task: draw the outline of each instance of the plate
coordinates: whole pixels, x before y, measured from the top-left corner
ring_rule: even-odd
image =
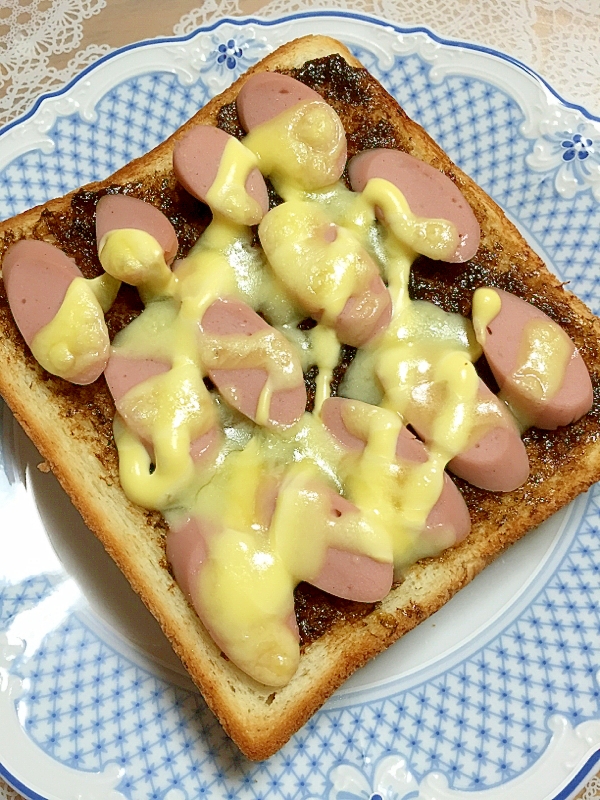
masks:
[[[0,774],[26,797],[53,800],[192,800],[197,798],[383,800],[492,800],[509,797],[562,800],[571,797],[600,761],[600,711],[597,666],[600,661],[600,558],[597,551],[600,491],[596,486],[511,549],[434,616],[352,677],[282,750],[262,765],[248,762],[229,741],[196,692],[153,621],[79,517],[5,407],[0,428],[0,553]],[[279,44],[309,32],[327,33],[343,40],[460,165],[495,198],[556,273],[597,312],[600,308],[600,122],[584,110],[568,104],[524,65],[490,50],[441,39],[425,29],[404,29],[379,19],[342,12],[313,12],[276,20],[228,19],[181,39],[152,40],[110,54],[58,93],[41,99],[29,115],[0,131],[0,206],[8,216],[107,174],[151,148],[248,67]]]

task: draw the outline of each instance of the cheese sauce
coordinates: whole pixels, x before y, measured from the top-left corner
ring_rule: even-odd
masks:
[[[475,429],[490,424],[477,401],[478,380],[473,363],[481,353],[469,321],[426,303],[409,301],[408,275],[417,250],[440,259],[455,251],[459,235],[451,222],[414,217],[400,191],[383,179],[371,179],[360,195],[333,181],[345,152],[344,133],[336,113],[323,102],[308,101],[257,127],[245,140],[226,147],[216,180],[208,193],[214,219],[184,261],[171,273],[157,242],[141,231],[122,230],[109,233],[100,245],[100,259],[108,274],[136,285],[146,306],[141,315],[115,338],[113,352],[137,358],[159,358],[170,365],[169,371],[138,384],[125,395],[114,425],[122,485],[129,498],[145,507],[162,511],[173,526],[191,516],[208,525],[207,556],[191,590],[192,600],[217,643],[238,666],[263,684],[283,686],[298,668],[299,646],[291,624],[294,586],[319,574],[329,549],[336,547],[394,565],[397,578],[410,563],[454,543],[449,531],[441,530],[434,542],[421,537],[428,515],[440,496],[446,463],[468,446]],[[335,441],[321,421],[320,409],[328,396],[341,345],[334,327],[349,298],[359,295],[379,274],[385,279],[392,302],[391,324],[363,349],[350,369],[341,391],[360,400],[368,376],[370,402],[381,400],[381,406],[349,405],[344,423],[366,443],[363,450],[352,453]],[[303,366],[318,366],[315,409],[291,426],[266,426],[272,393],[291,384],[293,371],[290,358],[269,329],[259,335],[205,333],[201,319],[214,300],[226,297],[247,301],[292,342]],[[203,380],[213,368],[240,367],[263,369],[267,375],[254,424],[225,408]],[[256,219],[256,204],[244,194],[245,179],[256,164],[271,180],[284,202],[267,213],[258,227],[263,250],[253,247],[248,223]],[[397,458],[396,445],[403,422],[423,417],[430,432],[425,460],[417,463]],[[211,457],[197,465],[190,452],[191,442],[214,429],[224,431]],[[319,323],[304,334],[295,325],[309,314]],[[352,505],[341,514],[331,499],[339,493]]]
[[[295,583],[318,575],[328,548],[336,546],[395,565],[397,575],[418,557],[431,554],[431,544],[419,540],[428,515],[441,493],[445,463],[466,445],[473,423],[476,386],[472,359],[479,354],[468,322],[408,298],[408,278],[416,243],[430,255],[441,257],[455,250],[458,235],[451,222],[415,218],[399,190],[382,179],[371,180],[362,194],[352,193],[341,183],[330,185],[343,140],[336,117],[325,103],[308,102],[260,126],[243,141],[256,158],[246,156],[242,145],[227,146],[210,198],[215,219],[169,282],[152,248],[126,230],[110,235],[107,250],[118,240],[117,255],[102,259],[108,272],[125,280],[132,270],[113,267],[123,252],[139,252],[134,278],[147,305],[140,318],[114,341],[115,350],[151,357],[158,351],[173,365],[171,370],[132,389],[124,403],[142,420],[154,449],[154,471],[145,444],[117,419],[115,430],[124,490],[136,503],[163,511],[171,522],[188,513],[215,523],[218,533],[209,537],[207,562],[198,574],[195,592],[204,620],[230,658],[256,679],[275,686],[286,683],[297,667],[299,651],[288,624]],[[306,337],[305,361],[319,367],[314,415],[306,414],[291,430],[253,430],[243,449],[225,443],[210,465],[197,474],[188,451],[193,437],[215,424],[216,405],[200,380],[211,366],[244,362],[267,370],[269,377],[259,404],[258,421],[263,422],[272,386],[285,385],[286,361],[269,350],[269,337],[200,335],[202,316],[213,300],[225,296],[250,297],[255,308],[279,308],[270,321],[291,328],[308,312],[321,321]],[[347,424],[361,428],[366,444],[361,454],[349,454],[334,444],[318,418],[341,350],[333,325],[350,297],[361,293],[375,274],[385,276],[393,300],[392,324],[369,348],[385,406],[367,413],[355,409]],[[234,257],[248,247],[248,230],[227,218],[252,213],[238,190],[233,197],[236,214],[221,214],[232,181],[239,187],[256,161],[285,201],[265,215],[258,229],[267,262],[252,278],[243,272],[248,260]],[[422,463],[398,462],[396,444],[406,409],[420,402],[426,414],[435,415],[435,428],[427,459]],[[331,513],[328,491],[341,492],[358,510],[337,517]],[[259,507],[266,480],[278,482],[272,510],[261,518]],[[434,320],[450,334],[422,337]],[[383,223],[377,222],[375,208],[381,211]],[[436,548],[450,543],[441,536]]]

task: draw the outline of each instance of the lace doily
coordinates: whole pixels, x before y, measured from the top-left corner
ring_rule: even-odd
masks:
[[[600,778],[594,777],[587,785],[584,792],[581,796],[580,800],[596,800],[596,798],[600,797]]]
[[[468,0],[441,0],[429,4],[416,0],[341,0],[335,3],[329,0],[206,0],[202,5],[184,14],[173,29],[174,34],[181,35],[226,16],[240,16],[257,13],[269,18],[310,9],[334,7],[375,14],[403,25],[423,25],[448,38],[475,42],[506,52],[535,69],[569,101],[581,105],[600,117],[600,32],[597,3],[567,0],[498,0],[494,3],[473,4]],[[112,49],[111,43],[87,42],[85,21],[102,12],[112,0],[0,0],[0,126],[26,113],[41,94],[54,91],[67,83],[84,68]],[[149,14],[136,19],[134,34],[137,39],[167,34],[160,15]]]
[[[83,69],[111,49],[108,45],[90,44],[78,50],[83,38],[83,21],[100,12],[106,5],[106,0],[60,0],[50,3],[45,0],[1,0],[0,5],[0,125],[26,112],[40,94],[50,92],[63,86]],[[76,51],[64,66],[52,65],[50,59],[55,56],[62,56]]]

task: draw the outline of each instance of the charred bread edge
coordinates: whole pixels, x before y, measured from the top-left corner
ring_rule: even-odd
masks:
[[[164,560],[164,531],[154,515],[128,502],[111,470],[106,470],[94,451],[113,444],[99,441],[93,418],[73,414],[65,398],[57,395],[53,384],[27,353],[15,326],[0,340],[0,391],[28,436],[32,439],[89,526],[158,621],[208,703],[232,739],[249,758],[259,760],[271,756],[298,730],[349,675],[447,602],[503,550],[587,488],[600,477],[600,439],[592,437],[574,444],[573,454],[539,484],[527,487],[515,514],[515,494],[495,496],[494,513],[477,521],[468,540],[438,557],[415,564],[403,583],[361,620],[337,624],[303,650],[299,670],[288,686],[275,692],[252,681],[221,655],[174,581]],[[424,131],[397,108],[398,124],[406,127],[412,153],[446,172],[458,185],[485,224],[484,236],[498,248],[510,249],[514,258],[523,264],[523,277],[533,291],[565,304],[584,329],[588,344],[600,341],[600,324],[590,311],[549,272],[498,207],[474,182],[458,169]],[[83,188],[95,191],[107,185],[138,181],[148,174],[170,175],[173,144],[192,124],[216,123],[219,108],[233,101],[247,77],[258,70],[290,70],[316,58],[338,53],[353,67],[363,68],[344,46],[326,37],[312,36],[286,44],[257,64],[153,151],[131,162],[107,179]],[[44,208],[55,212],[68,207],[75,191],[0,224],[0,254],[10,241],[30,235]],[[597,363],[590,357],[590,346],[582,351],[597,388],[599,379]],[[396,108],[395,100],[385,94],[385,102]]]

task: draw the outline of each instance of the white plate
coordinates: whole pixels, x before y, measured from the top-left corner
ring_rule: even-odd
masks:
[[[510,797],[567,800],[600,760],[600,696],[596,672],[600,654],[600,559],[597,554],[599,492],[597,487],[523,540],[428,621],[354,676],[279,754],[260,766],[246,761],[228,739],[196,693],[155,624],[74,511],[52,477],[36,469],[39,457],[4,409],[0,458],[0,720],[0,774],[28,798],[113,800],[225,798],[397,800],[493,800]],[[91,180],[101,178],[157,143],[253,62],[284,41],[309,32],[329,33],[345,41],[409,112],[501,204],[548,263],[596,312],[600,307],[600,124],[583,110],[568,105],[530,71],[510,58],[476,47],[444,41],[425,30],[407,30],[356,14],[309,13],[277,21],[227,20],[183,39],[156,40],[127,48],[102,60],[61,92],[41,100],[31,114],[0,132],[0,207],[7,216]]]

